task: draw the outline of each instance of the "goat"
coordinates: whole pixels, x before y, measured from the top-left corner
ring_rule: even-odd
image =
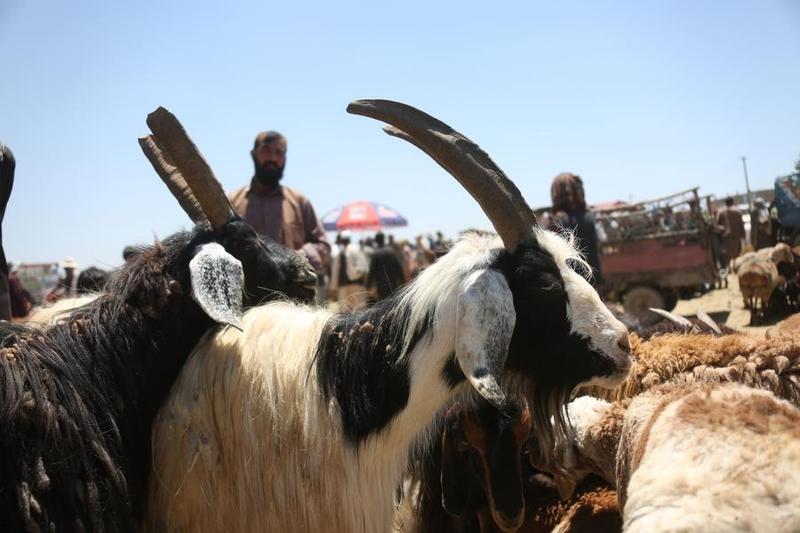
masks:
[[[583,483],[580,490],[567,501],[562,501],[552,481],[539,472],[531,471],[524,448],[532,434],[529,411],[526,401],[522,398],[498,409],[484,401],[470,411],[457,404],[448,410],[441,440],[434,441],[434,448],[421,463],[418,470],[418,490],[412,510],[411,526],[406,529],[420,533],[446,531],[479,531],[483,533],[506,531],[541,533],[552,531],[620,531],[621,520],[614,490],[598,480]]]
[[[580,397],[569,404],[568,411],[573,428],[573,446],[564,449],[558,462],[543,467],[563,478],[563,484],[572,484],[587,472],[598,474],[616,486],[626,532],[689,531],[797,531],[800,527],[800,409],[768,392],[737,384],[714,385],[696,383],[655,387],[627,402],[611,404],[591,397]]]
[[[178,233],[146,249],[121,268],[103,295],[47,328],[33,328],[4,322],[0,327],[0,531],[134,531],[139,530],[150,463],[151,429],[154,417],[191,348],[216,321],[239,327],[242,302],[247,307],[279,293],[309,301],[315,280],[302,256],[261,238],[233,212],[218,183],[174,116],[161,107],[147,118],[154,135],[141,140],[141,146],[186,211],[197,224],[193,231]]]
[[[589,270],[569,239],[535,226],[535,217],[516,187],[478,146],[445,124],[407,105],[378,100],[352,102],[347,110],[392,124],[388,132],[415,144],[451,173],[476,199],[498,232],[498,237],[464,236],[449,252],[423,271],[410,285],[370,309],[343,315],[276,302],[249,310],[243,317],[243,332],[224,330],[203,339],[187,362],[159,416],[154,432],[154,467],[146,526],[154,531],[273,530],[382,531],[392,527],[392,493],[398,487],[412,447],[430,437],[429,427],[441,409],[471,388],[494,405],[504,404],[503,375],[512,388],[529,390],[533,420],[548,421],[553,413],[562,424],[561,409],[571,390],[581,382],[612,386],[622,379],[631,365],[627,329],[615,319],[580,271]],[[538,437],[554,446],[564,433],[560,427]]]
[[[494,523],[506,532],[518,529],[525,516],[525,504],[523,491],[522,452],[524,445],[531,436],[531,416],[526,400],[518,401],[510,401],[499,409],[485,401],[479,402],[475,409],[467,410],[459,403],[454,404],[446,413],[441,439],[433,439],[431,452],[422,457],[418,466],[419,489],[414,502],[414,521],[417,525],[414,530],[420,532],[487,530]]]

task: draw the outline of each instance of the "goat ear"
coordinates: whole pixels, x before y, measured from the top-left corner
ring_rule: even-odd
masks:
[[[469,500],[471,484],[467,476],[471,470],[467,461],[462,460],[462,453],[457,448],[453,440],[459,437],[460,430],[457,421],[447,421],[442,438],[442,464],[441,468],[442,506],[450,515],[460,516],[465,512]]]
[[[207,315],[218,323],[228,324],[242,331],[241,315],[244,280],[244,276],[241,262],[231,255],[219,243],[209,243],[200,246],[189,264],[192,296]]]
[[[505,363],[516,319],[512,293],[505,278],[500,272],[490,269],[476,271],[468,277],[463,291],[458,298],[455,338],[455,355],[460,367],[467,379],[480,395],[495,406],[501,407],[505,401],[505,395],[500,387],[497,379]]]
[[[554,481],[560,497],[563,501],[570,499],[574,493],[576,487],[576,483],[572,480],[560,475],[554,475]]]

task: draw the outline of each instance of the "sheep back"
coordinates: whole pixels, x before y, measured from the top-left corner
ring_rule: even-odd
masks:
[[[620,448],[639,449],[638,460],[631,463],[623,514],[625,531],[635,532],[676,530],[697,531],[797,531],[800,526],[800,410],[766,391],[755,390],[745,386],[730,384],[716,387],[706,386],[675,387],[652,392],[633,400],[625,421]],[[637,424],[640,430],[625,432],[629,424]],[[636,411],[637,403],[649,402],[647,408]],[[652,395],[660,396],[661,401],[652,401]]]

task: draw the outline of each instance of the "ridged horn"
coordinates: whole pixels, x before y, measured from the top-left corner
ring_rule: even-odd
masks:
[[[235,217],[235,213],[222,187],[209,166],[180,123],[174,115],[163,107],[159,107],[147,117],[147,123],[162,150],[167,153],[179,171],[186,181],[213,228],[217,229]]]
[[[402,103],[386,100],[356,100],[348,105],[347,112],[377,119],[394,127],[384,130],[389,134],[407,140],[425,152],[456,179],[476,200],[503,241],[505,248],[513,253],[520,241],[531,235],[532,226],[537,223],[534,214],[515,185],[479,146],[441,121],[417,109]]]
[[[206,220],[206,216],[188,184],[170,157],[159,147],[157,142],[151,134],[138,140],[142,150],[154,169],[192,221],[196,224]]]

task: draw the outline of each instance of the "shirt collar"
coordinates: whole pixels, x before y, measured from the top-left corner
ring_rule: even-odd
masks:
[[[254,176],[251,180],[250,186],[247,195],[252,194],[258,196],[266,197],[277,196],[283,196],[283,186],[279,184],[277,187],[270,191],[266,191],[266,187],[259,182]]]

